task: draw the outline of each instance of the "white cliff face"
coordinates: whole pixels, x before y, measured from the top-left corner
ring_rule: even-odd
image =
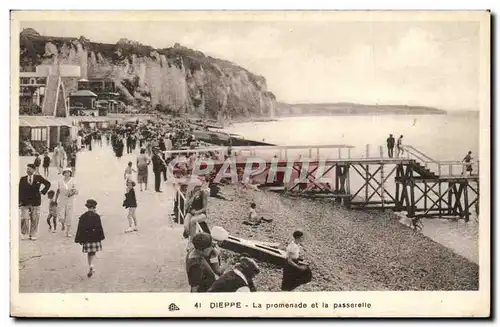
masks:
[[[136,98],[143,98],[141,94],[150,94],[151,105],[154,109],[158,104],[165,108],[179,112],[214,118],[220,117],[261,116],[269,116],[273,114],[275,106],[275,100],[267,91],[267,86],[264,77],[251,75],[237,66],[219,65],[206,59],[198,63],[192,57],[187,61],[181,56],[174,58],[168,58],[164,55],[153,51],[146,56],[141,57],[134,54],[120,61],[114,61],[106,55],[97,51],[86,50],[82,44],[76,41],[58,47],[48,41],[45,45],[44,63],[55,64],[66,64],[79,65],[81,69],[81,78],[109,78],[114,80],[119,91],[127,101],[132,101]],[[123,84],[125,80],[138,82],[138,87],[132,95]],[[71,91],[77,87],[75,85],[68,85]],[[115,56],[120,56],[120,52],[114,51]]]

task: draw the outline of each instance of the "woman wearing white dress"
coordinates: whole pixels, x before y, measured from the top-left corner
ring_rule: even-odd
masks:
[[[58,186],[56,194],[56,200],[58,207],[58,218],[62,225],[62,230],[65,231],[67,237],[71,237],[71,228],[73,216],[74,201],[75,197],[78,193],[75,182],[72,177],[72,172],[70,168],[65,168],[62,173],[64,177],[58,182]]]
[[[53,159],[55,165],[58,170],[58,172],[60,175],[62,171],[64,166],[64,161],[66,158],[66,153],[60,141],[57,146],[54,148]]]

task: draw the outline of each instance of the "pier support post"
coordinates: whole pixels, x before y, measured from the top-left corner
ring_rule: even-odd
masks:
[[[409,182],[410,190],[410,203],[408,213],[408,217],[413,218],[415,215],[415,182],[412,177]]]
[[[448,207],[447,214],[450,215],[454,214],[455,213],[451,210],[454,208],[453,203],[453,202],[452,183],[450,181],[448,184],[448,189],[447,193],[448,197],[447,196],[448,202]],[[441,216],[441,211],[440,214]],[[440,195],[441,197],[441,194]]]
[[[341,174],[341,170],[339,165],[335,165],[335,194],[338,195],[340,194],[340,186],[341,180],[340,182]],[[339,203],[340,197],[336,197],[335,200],[336,203]]]
[[[348,163],[345,165],[344,172],[346,178],[345,181],[346,194],[350,196],[344,198],[344,204],[347,209],[351,208],[351,203],[352,197],[350,190],[350,164]]]
[[[396,182],[395,189],[396,187],[395,194],[395,211],[400,212],[402,207],[401,203],[400,188],[402,179],[404,175],[402,171],[402,165],[398,164],[396,168],[396,176],[395,180]]]
[[[468,196],[468,182],[469,181],[465,180],[464,185],[464,190],[463,188],[464,195],[464,199],[465,217],[465,222],[468,222],[470,217],[469,205]]]
[[[381,164],[380,175],[381,179],[380,190],[381,200],[381,204],[382,210],[384,210],[385,202],[385,183],[384,164]]]

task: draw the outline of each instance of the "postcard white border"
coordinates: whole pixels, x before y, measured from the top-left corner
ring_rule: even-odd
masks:
[[[310,292],[234,294],[147,293],[79,294],[45,294],[19,293],[18,236],[19,232],[17,202],[17,190],[14,186],[11,190],[11,314],[16,316],[61,317],[202,317],[264,317],[304,316],[313,317],[441,317],[488,316],[490,311],[490,219],[482,219],[479,232],[480,291],[458,292]],[[229,21],[234,20],[316,20],[331,19],[349,21],[425,21],[429,20],[444,21],[455,21],[459,20],[476,21],[481,24],[480,105],[480,147],[481,177],[480,192],[482,200],[480,211],[485,217],[489,217],[490,178],[490,14],[484,11],[396,12],[372,12],[365,11],[347,12],[158,12],[53,12],[14,12],[11,17],[11,100],[11,150],[11,182],[19,179],[17,150],[18,144],[18,117],[14,108],[18,108],[19,58],[19,20],[159,20],[172,19],[194,21],[204,19]],[[306,302],[309,306],[314,303],[329,303],[330,308],[306,309],[275,309],[271,310],[247,308],[237,309],[209,309],[210,302],[230,302],[239,301],[246,305],[287,302],[292,303]],[[371,309],[331,310],[334,302],[371,303]],[[167,307],[172,301],[180,307],[179,311],[169,312]],[[200,310],[193,307],[195,303],[202,303]]]

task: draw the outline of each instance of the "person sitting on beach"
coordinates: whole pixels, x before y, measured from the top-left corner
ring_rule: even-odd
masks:
[[[258,217],[256,210],[256,203],[251,202],[249,212],[247,220],[243,222],[243,224],[248,225],[255,226],[259,225],[263,222],[272,222],[272,219],[266,219],[263,217]]]
[[[259,191],[258,186],[257,184],[252,184],[252,181],[251,181],[249,176],[245,176],[247,177],[243,177],[242,183],[243,187],[247,189],[251,189],[255,191]]]
[[[209,190],[209,196],[212,197],[219,199],[228,201],[232,201],[232,199],[227,198],[223,193],[220,186],[219,185],[221,184],[214,182],[216,181],[211,180],[208,184]]]
[[[287,259],[287,264],[283,268],[283,275],[281,287],[281,291],[291,291],[299,286],[307,283],[312,280],[312,273],[308,265],[304,262],[302,242],[304,234],[300,231],[295,231],[293,234],[293,241],[286,247]]]
[[[190,288],[190,292],[195,293],[200,293],[207,292],[213,283],[218,277],[216,273],[208,262],[213,251],[212,242],[212,237],[206,233],[197,233],[192,239],[193,249],[189,250],[186,256],[186,271]]]
[[[260,271],[260,269],[256,262],[252,259],[247,257],[241,257],[235,268],[225,273],[213,283],[211,287],[208,290],[209,293],[216,292],[226,293],[233,292],[257,292],[253,279]]]

